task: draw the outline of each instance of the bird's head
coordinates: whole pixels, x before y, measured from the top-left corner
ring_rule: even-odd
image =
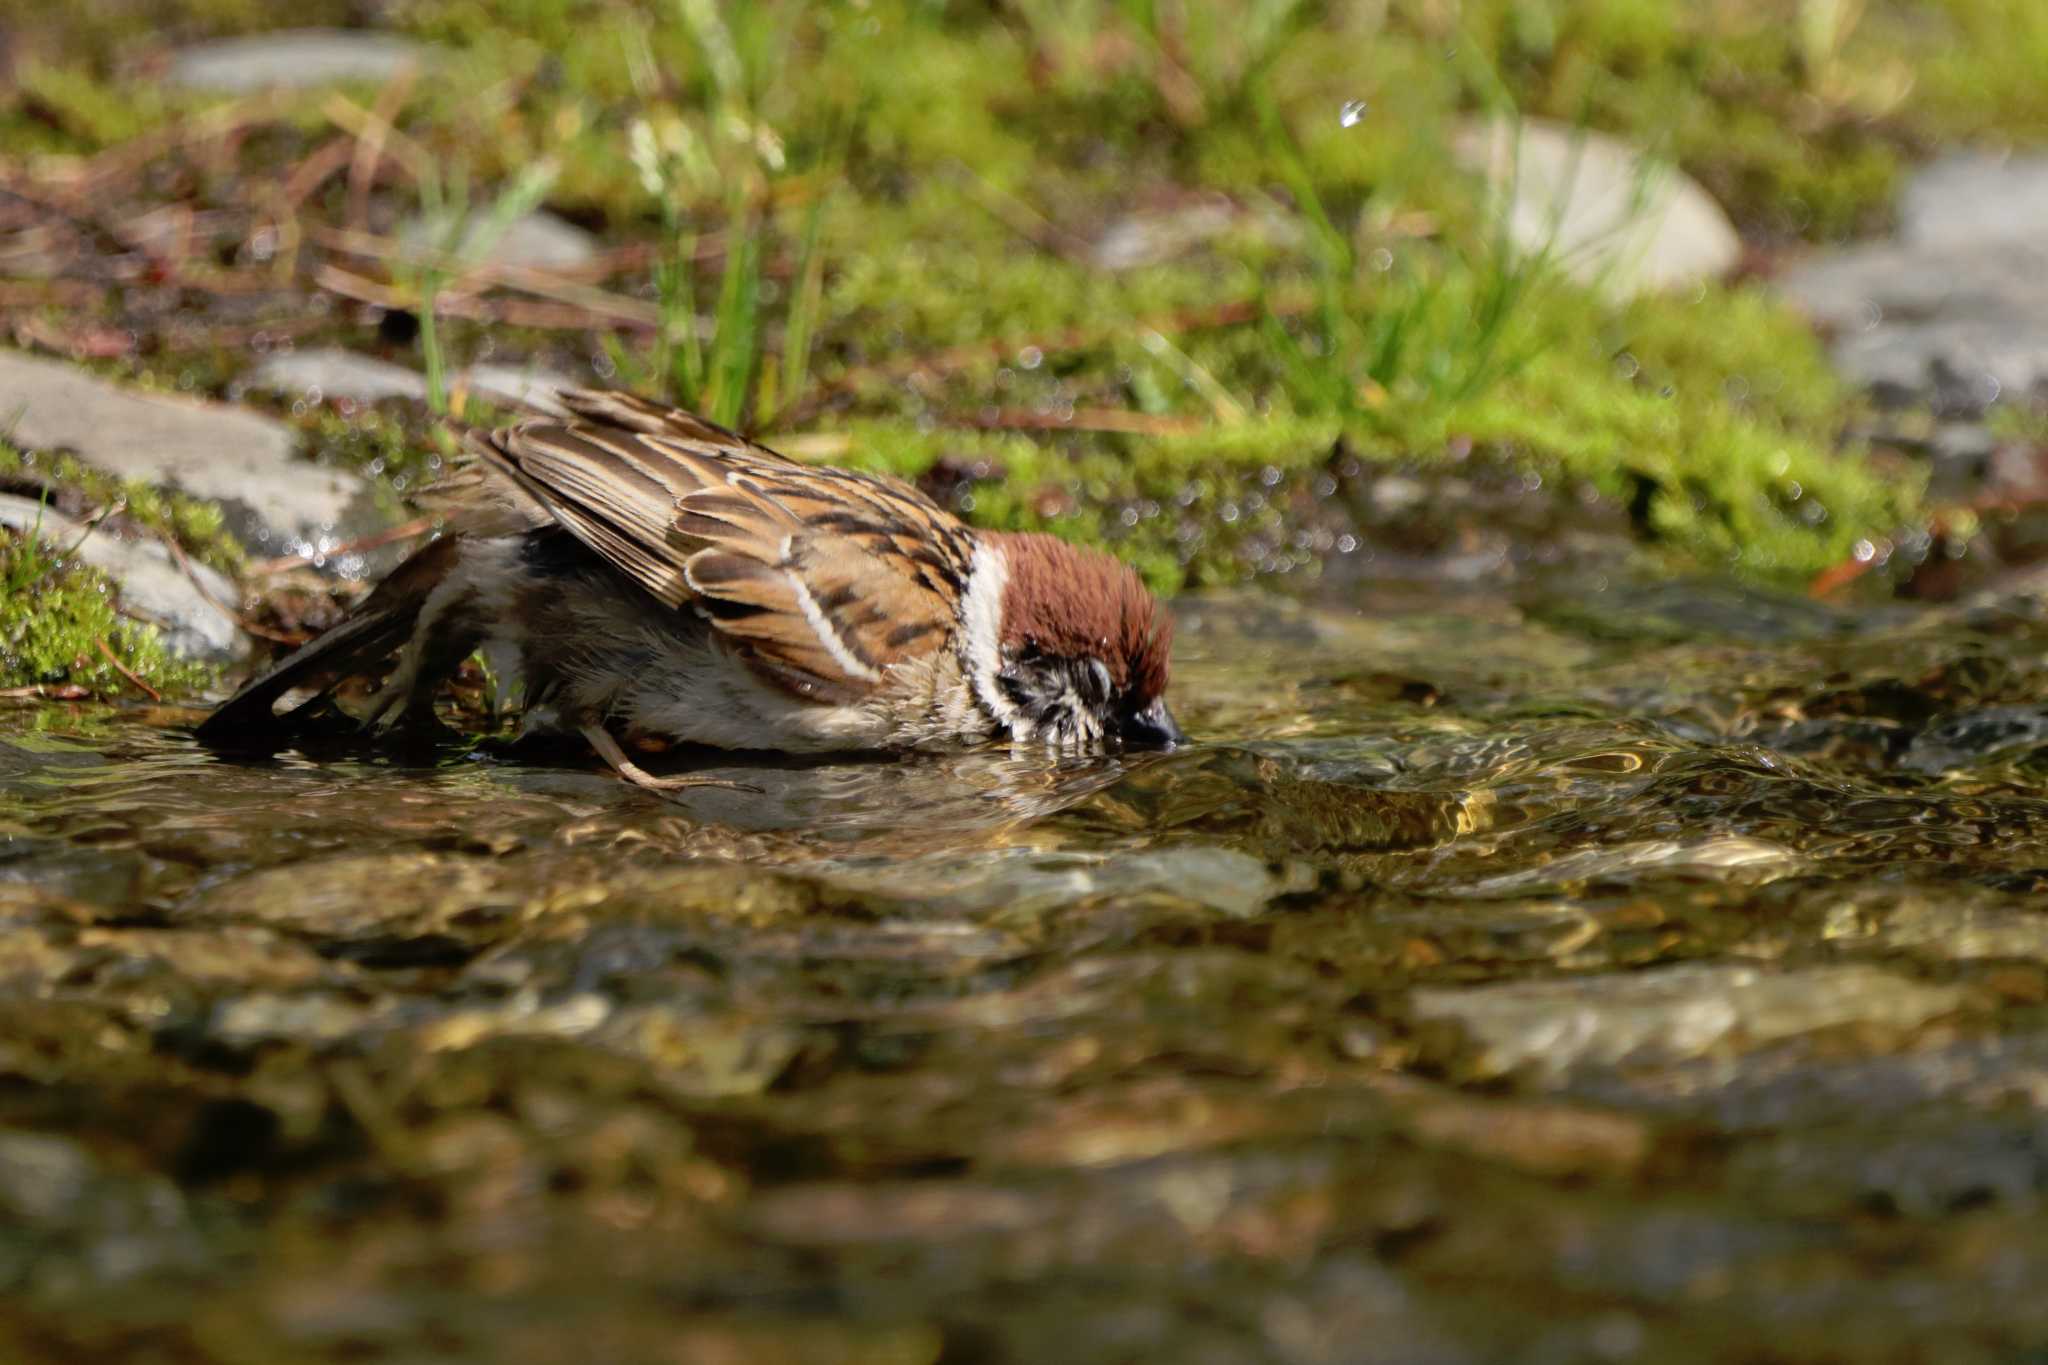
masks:
[[[976,584],[996,608],[977,641],[970,621],[969,649],[984,655],[969,662],[984,705],[1006,725],[1013,740],[1065,751],[1173,747],[1186,741],[1165,702],[1173,619],[1130,568],[1103,552],[1077,547],[1050,535],[1011,533],[984,535],[984,550],[1000,557],[999,565],[978,560],[976,577],[989,572],[991,579]]]

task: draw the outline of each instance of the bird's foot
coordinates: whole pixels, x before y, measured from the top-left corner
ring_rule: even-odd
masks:
[[[644,789],[660,793],[696,787],[717,788],[758,793],[760,788],[741,782],[689,773],[661,776],[649,773],[627,756],[610,733],[601,726],[587,725],[580,728],[580,732],[598,754],[625,780]]]

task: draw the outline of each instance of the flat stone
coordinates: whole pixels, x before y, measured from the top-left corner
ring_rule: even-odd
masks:
[[[2048,317],[2038,324],[1987,319],[1958,319],[1888,326],[1837,340],[1832,352],[1836,367],[1883,402],[1898,404],[1926,401],[1945,413],[1975,415],[2002,400],[2036,400],[2048,398]]]
[[[1617,139],[1559,123],[1530,119],[1514,124],[1504,120],[1469,124],[1454,137],[1453,152],[1463,164],[1482,173],[1497,193],[1510,196],[1505,208],[1510,239],[1523,251],[1545,252],[1572,277],[1621,298],[1718,277],[1736,265],[1741,248],[1740,238],[1715,200],[1689,176]]]
[[[2039,318],[2048,310],[2048,241],[2003,243],[1996,250],[1920,248],[1894,243],[1875,243],[1826,252],[1784,270],[1775,284],[1818,325],[1833,331],[1872,331],[1884,325],[1963,318],[1994,318],[2017,321]]]
[[[109,576],[117,586],[123,609],[158,626],[168,647],[182,656],[224,662],[244,652],[247,643],[233,618],[207,596],[223,604],[234,604],[240,593],[229,579],[207,566],[193,563],[189,577],[164,545],[154,540],[125,540],[104,529],[92,529],[27,497],[0,494],[0,527],[38,538]]]
[[[351,352],[337,347],[323,347],[269,355],[242,376],[251,387],[318,400],[346,399],[363,405],[394,399],[424,400],[428,394],[425,377],[396,363]]]
[[[1306,889],[1310,876],[1301,865],[1287,865],[1276,871],[1263,860],[1232,849],[1180,846],[1102,856],[1075,852],[1044,854],[1032,849],[998,849],[972,855],[898,861],[880,876],[864,869],[832,867],[828,879],[845,888],[913,898],[927,905],[970,915],[1003,908],[1017,914],[1036,913],[1105,896],[1172,895],[1204,907],[1225,918],[1250,919],[1276,896]]]
[[[1826,253],[1783,273],[1776,285],[1819,325],[1833,332],[1832,355],[1839,369],[1886,402],[1928,402],[1947,413],[1972,416],[1993,403],[2048,395],[2048,242],[2036,239],[1924,247],[1885,242]]]
[[[2048,221],[2048,155],[2016,155],[2009,153],[1962,152],[1945,155],[1915,173],[1903,189],[1899,205],[1899,239],[1922,249],[1948,249],[2016,239],[2039,240],[2043,223]]]
[[[1099,269],[1118,271],[1152,265],[1177,258],[1213,240],[1233,234],[1246,234],[1271,244],[1291,244],[1299,239],[1299,229],[1290,221],[1276,213],[1242,205],[1222,194],[1185,194],[1177,204],[1138,209],[1110,223],[1093,239],[1090,255]]]
[[[270,88],[305,88],[344,82],[383,83],[408,65],[425,62],[432,49],[394,34],[347,30],[297,29],[201,42],[180,49],[171,56],[164,78],[172,86],[241,94]]]
[[[429,393],[425,376],[398,364],[331,346],[270,356],[251,369],[244,378],[252,386],[286,394],[301,395],[315,401],[341,398],[364,404],[399,399],[425,402]],[[577,385],[573,378],[539,366],[481,363],[453,373],[449,380],[450,389],[462,388],[503,405],[563,416],[567,411],[556,396],[557,390]]]
[[[539,210],[514,219],[493,236],[487,213],[471,214],[457,232],[449,219],[415,218],[399,226],[399,241],[412,250],[439,249],[480,263],[547,270],[565,270],[584,265],[596,257],[600,246],[594,235],[551,213]]]
[[[1966,995],[1960,986],[1923,982],[1867,964],[1837,964],[1783,972],[1735,964],[1682,964],[1632,973],[1526,981],[1417,991],[1412,1004],[1417,1018],[1455,1020],[1475,1047],[1479,1069],[1493,1075],[1526,1069],[1553,1078],[1578,1068],[1673,1064],[1712,1053],[1746,1050],[1830,1028],[1854,1025],[1910,1030],[1960,1007]]]
[[[294,552],[325,537],[346,539],[383,525],[370,484],[352,473],[317,466],[296,457],[297,436],[288,426],[269,417],[218,404],[139,391],[102,380],[59,361],[0,350],[0,412],[14,419],[9,438],[19,448],[44,451],[67,450],[102,470],[219,502],[237,536],[274,552]]]

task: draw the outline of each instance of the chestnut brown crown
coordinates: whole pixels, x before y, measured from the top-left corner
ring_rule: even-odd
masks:
[[[1181,743],[1184,738],[1164,704],[1174,620],[1130,568],[1108,555],[1040,533],[1008,533],[995,536],[1008,565],[1001,615],[1005,686],[1018,707],[1056,729],[1080,729],[1082,737],[1153,747]],[[1081,715],[1059,715],[1061,705]]]

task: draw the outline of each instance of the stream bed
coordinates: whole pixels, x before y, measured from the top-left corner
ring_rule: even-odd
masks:
[[[2048,604],[2024,588],[1935,609],[1838,609],[1713,582],[1647,583],[1583,572],[1516,589],[1212,595],[1183,601],[1173,697],[1194,746],[1166,755],[1052,764],[1003,754],[804,765],[705,759],[755,788],[650,796],[573,753],[545,762],[456,747],[403,762],[368,748],[228,762],[186,737],[193,711],[8,704],[0,718],[0,1358],[12,1362],[375,1362],[464,1365],[605,1361],[2014,1361],[2048,1342]]]

